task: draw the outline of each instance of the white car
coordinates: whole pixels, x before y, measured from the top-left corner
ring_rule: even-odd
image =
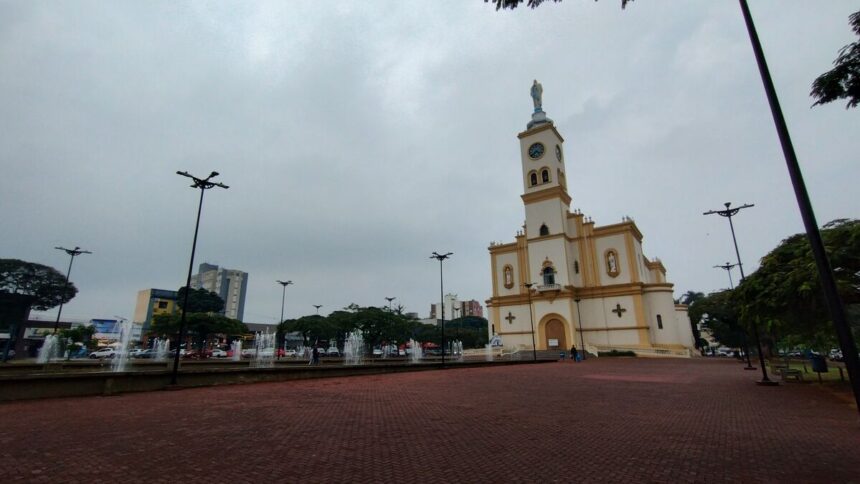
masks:
[[[211,357],[218,358],[226,358],[227,356],[227,352],[221,349],[213,349],[211,352]]]
[[[284,356],[287,357],[296,357],[297,355],[297,353],[295,349],[286,349],[284,352]]]
[[[241,357],[246,358],[254,358],[256,355],[256,349],[254,348],[246,348],[241,351]]]
[[[110,347],[105,347],[107,348],[102,348],[89,354],[89,358],[96,359],[109,358],[113,358],[118,355],[117,351]]]

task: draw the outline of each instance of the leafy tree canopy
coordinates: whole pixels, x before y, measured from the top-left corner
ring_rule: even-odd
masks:
[[[860,101],[860,39],[841,48],[831,70],[818,77],[812,84],[812,90],[810,95],[817,100],[813,105],[821,105],[841,99],[848,99],[846,109],[856,107]],[[849,16],[849,22],[854,33],[860,36],[860,10]]]
[[[245,324],[238,320],[226,317],[220,314],[206,313],[187,313],[186,322],[188,331],[200,345],[211,335],[222,334],[229,336],[237,336],[246,334],[248,330]],[[172,314],[162,314],[154,316],[151,328],[151,332],[159,336],[174,338],[179,331],[182,314],[174,313]]]
[[[224,302],[219,295],[201,288],[197,289],[191,288],[188,297],[188,306],[185,310],[190,313],[209,313],[207,312],[217,313],[223,310],[224,306]],[[184,302],[186,288],[183,287],[178,290],[177,303],[181,309]]]
[[[809,242],[805,234],[796,234],[784,240],[761,260],[760,268],[743,282],[737,289],[739,303],[743,305],[744,316],[758,319],[767,325],[767,329],[783,336],[796,335],[811,341],[819,338],[822,333],[832,335],[832,326]],[[845,305],[860,304],[860,220],[840,219],[826,224],[820,232],[829,258],[840,296]]]
[[[45,310],[68,302],[77,294],[77,290],[71,282],[66,282],[65,276],[52,267],[15,259],[0,259],[0,292],[28,295],[35,298],[31,308],[38,310]]]
[[[59,334],[61,338],[71,340],[72,343],[89,343],[89,347],[94,346],[93,336],[96,330],[95,326],[91,325],[83,325],[72,328],[59,330]]]
[[[692,322],[702,322],[704,326],[710,330],[713,335],[721,344],[731,347],[743,347],[744,330],[739,321],[739,316],[737,308],[737,303],[733,298],[733,291],[726,290],[713,293],[695,300],[689,307],[689,315]]]

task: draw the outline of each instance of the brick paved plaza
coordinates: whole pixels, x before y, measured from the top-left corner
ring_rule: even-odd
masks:
[[[568,362],[228,386],[103,397],[72,398],[0,404],[0,482],[490,482],[631,482],[769,481],[774,482],[860,482],[860,425],[857,413],[846,401],[809,383],[767,388],[752,385],[759,372],[743,372],[739,363],[725,360],[600,359],[578,364]]]

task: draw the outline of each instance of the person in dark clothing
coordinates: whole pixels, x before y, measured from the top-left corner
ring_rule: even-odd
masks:
[[[579,355],[575,346],[576,345],[572,345],[570,352],[572,362],[579,362]]]
[[[319,363],[319,351],[318,347],[314,346],[312,352],[312,365],[318,365]]]

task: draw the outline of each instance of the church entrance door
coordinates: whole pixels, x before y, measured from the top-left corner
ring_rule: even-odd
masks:
[[[546,349],[555,350],[561,350],[567,348],[563,323],[557,319],[553,319],[547,322],[545,331],[546,339],[545,344]]]

